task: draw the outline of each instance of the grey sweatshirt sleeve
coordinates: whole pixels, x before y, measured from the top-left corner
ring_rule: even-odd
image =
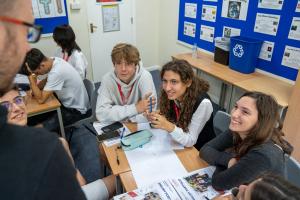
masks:
[[[225,152],[226,149],[232,147],[233,145],[233,141],[232,134],[228,131],[226,131],[204,145],[200,150],[200,157],[210,164],[210,165],[227,167],[229,161],[233,156],[233,155],[227,152]]]

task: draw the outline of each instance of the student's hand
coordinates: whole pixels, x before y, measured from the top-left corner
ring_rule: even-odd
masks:
[[[169,132],[169,133],[173,131],[175,127],[175,125],[167,120],[164,116],[157,113],[157,112],[153,112],[149,114],[151,125],[153,128],[157,128],[165,130]]]
[[[236,164],[238,161],[236,158],[231,158],[228,163],[228,168],[229,168]]]
[[[144,98],[136,103],[136,108],[138,113],[142,113],[146,111],[146,110],[150,110],[150,97],[152,94],[153,93],[149,93],[147,94],[146,94]],[[153,96],[152,99],[152,109],[156,103],[156,100]]]

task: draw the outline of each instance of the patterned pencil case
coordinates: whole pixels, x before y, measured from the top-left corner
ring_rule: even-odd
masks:
[[[142,130],[130,134],[123,137],[121,140],[122,149],[125,151],[132,150],[143,145],[147,143],[151,140],[151,138],[153,135],[150,131],[146,130]]]

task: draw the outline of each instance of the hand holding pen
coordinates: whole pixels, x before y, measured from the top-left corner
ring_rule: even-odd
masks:
[[[139,113],[143,113],[150,109],[150,105],[151,105],[153,110],[154,107],[153,107],[156,103],[156,98],[151,96],[152,94],[153,93],[149,93],[145,95],[145,97],[136,103],[136,108],[138,112]]]

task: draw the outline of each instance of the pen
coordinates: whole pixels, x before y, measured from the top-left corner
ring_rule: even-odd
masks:
[[[123,127],[120,138],[121,140],[123,138],[125,130],[125,127]]]
[[[150,114],[152,111],[152,97],[150,97]]]

